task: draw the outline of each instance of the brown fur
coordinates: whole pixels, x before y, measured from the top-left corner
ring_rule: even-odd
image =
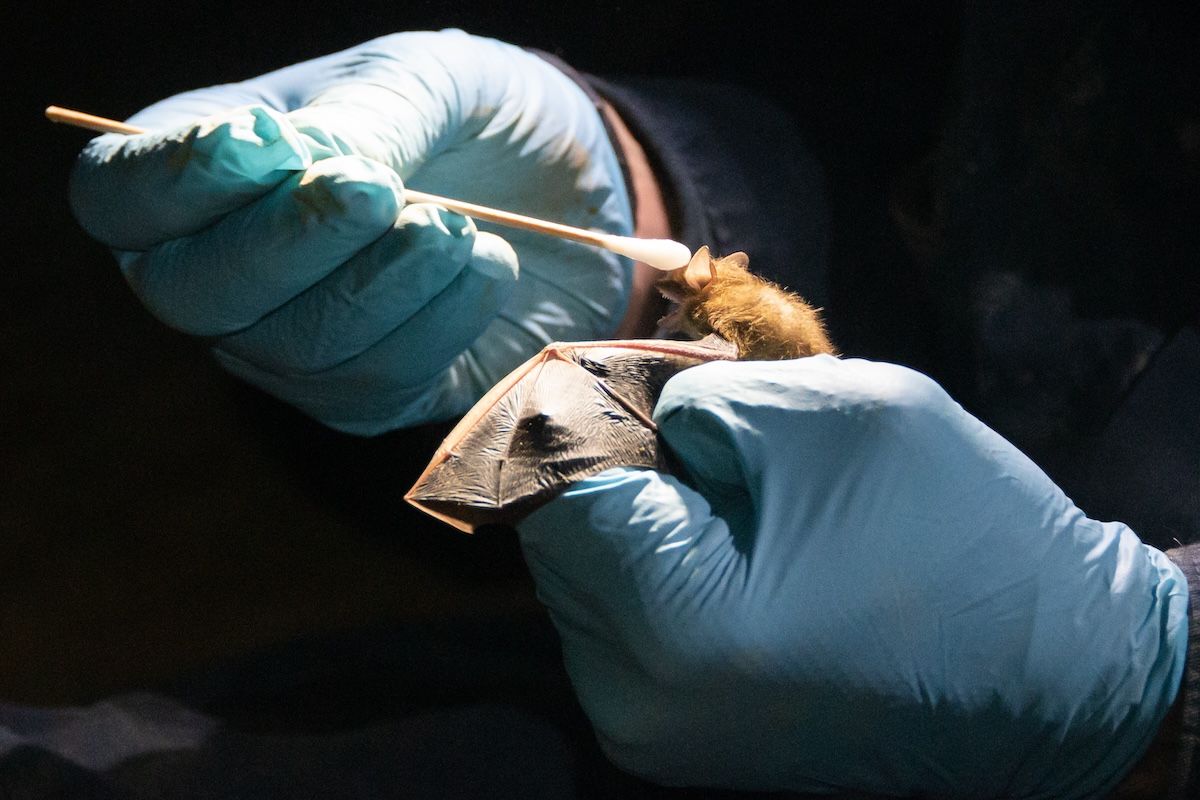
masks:
[[[708,255],[707,248],[702,248],[693,259],[693,264],[670,273],[656,284],[664,296],[679,304],[659,322],[666,332],[699,338],[714,332],[737,347],[740,360],[774,360],[791,359],[822,353],[836,354],[816,309],[809,305],[803,298],[749,272],[747,257],[742,252],[718,259]],[[708,259],[708,276],[696,272],[697,260]]]

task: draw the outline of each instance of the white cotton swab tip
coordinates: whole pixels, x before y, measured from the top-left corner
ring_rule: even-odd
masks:
[[[670,271],[686,266],[691,258],[691,251],[683,243],[667,239],[645,239],[612,235],[606,237],[606,249],[644,263],[660,271]]]

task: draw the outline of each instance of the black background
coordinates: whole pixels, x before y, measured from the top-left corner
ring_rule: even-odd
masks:
[[[172,92],[250,76],[396,30],[454,26],[557,53],[585,72],[687,76],[745,83],[785,104],[825,167],[834,222],[832,333],[845,352],[907,363],[928,371],[988,419],[973,373],[972,345],[947,307],[963,280],[945,271],[945,242],[970,233],[931,198],[962,197],[965,189],[940,185],[979,106],[997,109],[984,144],[1006,154],[990,174],[1007,187],[1021,181],[1045,199],[1005,223],[1054,255],[1026,266],[1038,281],[1068,288],[1081,314],[1098,319],[1129,317],[1168,337],[1195,320],[1197,128],[1195,37],[1184,13],[1114,4],[1014,5],[988,13],[956,3],[697,3],[369,2],[343,5],[282,2],[26,3],[6,11],[4,178],[0,420],[0,698],[35,703],[78,702],[140,686],[296,635],[407,621],[431,625],[466,617],[537,618],[540,614],[510,535],[463,537],[410,513],[397,501],[438,440],[433,430],[360,441],[334,435],[222,374],[199,344],[155,322],[127,291],[108,253],[81,233],[65,204],[68,169],[88,134],[44,122],[40,111],[51,102],[119,119]],[[1067,207],[1077,211],[1069,232],[1049,213]],[[1021,441],[1019,426],[1004,431],[1037,455],[1044,437]],[[1030,132],[1046,129],[1053,146],[1039,150]],[[1058,101],[1080,91],[1082,113]],[[1182,532],[1150,531],[1164,543]]]

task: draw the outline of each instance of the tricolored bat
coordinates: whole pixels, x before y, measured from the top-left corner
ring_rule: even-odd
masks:
[[[512,524],[581,479],[616,466],[668,468],[651,415],[666,380],[682,370],[713,360],[796,358],[833,350],[816,311],[799,297],[749,273],[744,253],[715,260],[701,247],[689,264],[660,281],[659,290],[678,305],[660,322],[664,332],[705,337],[696,342],[655,339],[551,344],[511,373],[484,396],[447,436],[406,498],[412,505],[468,533],[483,524]]]

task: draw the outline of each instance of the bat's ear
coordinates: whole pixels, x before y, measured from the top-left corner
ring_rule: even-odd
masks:
[[[749,257],[744,251],[737,251],[719,260],[723,264],[730,264],[744,270],[748,270],[749,266]]]
[[[692,257],[684,271],[684,281],[692,289],[698,291],[702,289],[712,280],[716,277],[716,270],[708,246],[701,246]]]

